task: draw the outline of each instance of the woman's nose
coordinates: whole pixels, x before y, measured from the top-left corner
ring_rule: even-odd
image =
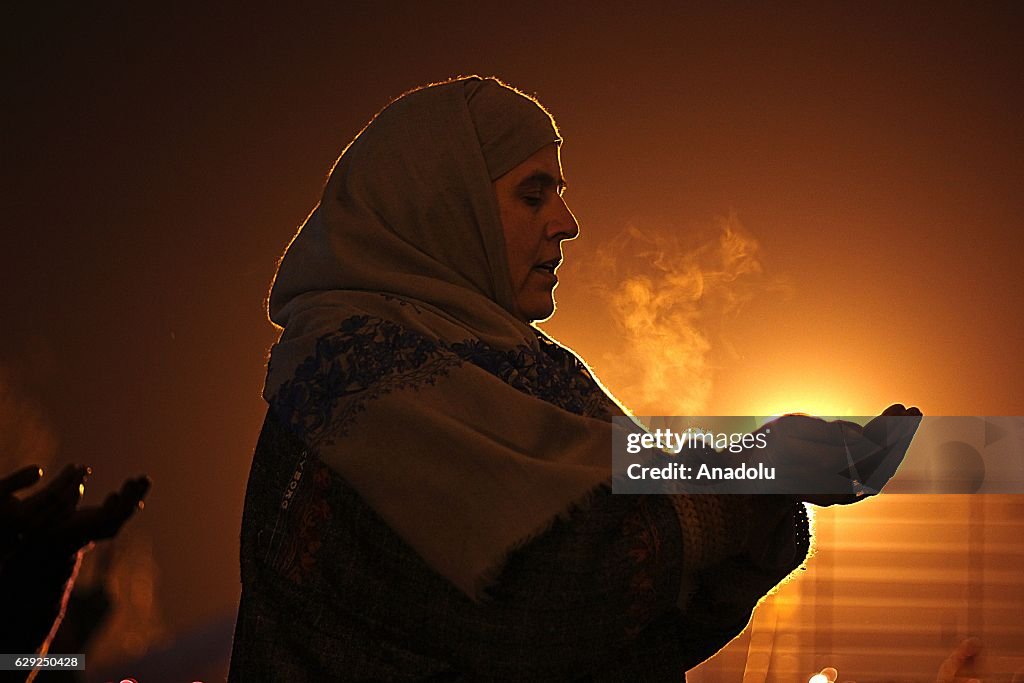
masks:
[[[550,233],[552,237],[557,237],[561,240],[571,240],[577,238],[580,232],[578,222],[573,214],[564,201],[559,196],[560,208],[560,215],[550,225]]]

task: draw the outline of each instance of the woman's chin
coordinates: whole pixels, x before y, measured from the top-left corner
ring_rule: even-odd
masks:
[[[549,297],[544,301],[539,301],[535,302],[531,305],[522,306],[523,318],[528,322],[541,322],[549,318],[553,315],[555,307],[553,299]]]

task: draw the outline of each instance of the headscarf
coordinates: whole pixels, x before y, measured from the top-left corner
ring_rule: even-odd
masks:
[[[497,203],[491,183],[544,146],[562,142],[552,117],[535,101],[493,79],[465,78],[414,90],[390,103],[347,147],[333,169],[322,200],[289,247],[276,276],[269,303],[271,320],[285,328],[293,312],[305,304],[304,294],[328,290],[372,291],[421,299],[464,320],[497,315],[470,293],[483,296],[509,313],[513,310],[513,297]],[[484,327],[506,328],[495,320],[479,321]]]
[[[574,355],[515,317],[500,217],[492,182],[546,145],[561,142],[553,119],[536,101],[494,79],[467,77],[411,91],[384,108],[345,149],[330,175],[323,198],[292,241],[280,265],[269,300],[270,319],[285,329],[271,353],[264,394],[273,412],[301,438],[309,450],[348,481],[365,501],[434,569],[472,598],[480,598],[511,550],[530,540],[611,480],[611,415],[622,413]]]

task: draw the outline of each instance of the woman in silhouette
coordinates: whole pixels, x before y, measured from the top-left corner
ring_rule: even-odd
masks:
[[[562,242],[577,237],[579,227],[564,201],[559,134],[551,115],[534,100],[494,79],[468,77],[417,89],[390,103],[348,146],[333,169],[321,201],[288,247],[268,300],[271,320],[284,329],[270,356],[264,395],[270,406],[250,472],[241,537],[242,593],[230,681],[423,680],[680,680],[687,669],[707,658],[743,629],[757,600],[802,563],[808,550],[807,516],[800,498],[789,496],[614,496],[610,493],[612,417],[625,414],[575,355],[532,326],[551,315]],[[807,418],[817,448],[837,449],[836,431]]]

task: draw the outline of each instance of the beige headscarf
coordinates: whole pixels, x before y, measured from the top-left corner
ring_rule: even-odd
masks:
[[[568,352],[564,354],[573,366],[554,379],[548,376],[536,329],[512,316],[512,295],[501,224],[492,182],[544,146],[561,140],[552,118],[537,102],[493,79],[468,77],[412,91],[389,104],[348,146],[334,168],[321,201],[291,243],[279,267],[270,298],[270,318],[285,329],[271,354],[264,395],[274,410],[326,464],[342,475],[378,514],[437,571],[476,599],[511,549],[529,540],[611,478],[611,415],[621,411]],[[584,398],[568,411],[561,400],[540,398],[536,389],[547,381],[558,384],[547,393],[579,393]]]

